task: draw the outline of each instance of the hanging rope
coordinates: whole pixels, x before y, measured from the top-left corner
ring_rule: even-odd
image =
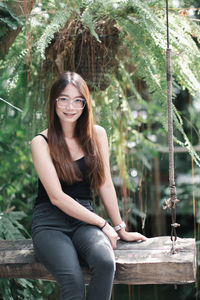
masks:
[[[166,201],[166,205],[164,208],[171,208],[172,218],[171,230],[172,250],[173,255],[175,252],[175,242],[177,238],[176,229],[181,224],[176,223],[176,203],[180,201],[176,198],[176,189],[174,175],[174,154],[173,133],[173,122],[172,101],[172,88],[171,67],[171,50],[169,46],[169,29],[168,8],[168,0],[166,0],[166,17],[167,39],[166,60],[166,71],[167,87],[167,91],[168,113],[168,135],[169,157],[169,176],[170,194],[170,198]]]

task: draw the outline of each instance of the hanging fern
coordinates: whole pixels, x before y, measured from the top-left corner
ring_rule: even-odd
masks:
[[[95,31],[95,30],[97,23],[96,24],[97,16],[96,19],[94,14],[92,14],[91,8],[93,3],[91,2],[92,3],[87,6],[86,6],[81,16],[81,21],[83,25],[84,26],[90,30],[91,34],[95,37],[97,41],[101,43],[99,37]]]
[[[157,101],[159,100],[163,108],[163,115],[161,122],[167,131],[166,77],[165,79],[165,55],[166,44],[165,37],[166,31],[165,22],[160,21],[165,17],[160,18],[152,17],[152,13],[151,9],[139,1],[134,1],[133,6],[135,10],[140,12],[137,16],[138,18],[129,16],[125,21],[122,17],[119,21],[120,25],[132,38],[126,45],[131,53],[130,57],[132,62],[136,67],[137,74],[146,81],[148,87],[151,94],[151,99]],[[173,61],[174,77],[180,82],[185,85],[194,96],[200,89],[199,67],[197,67],[196,60],[200,56],[199,51],[194,41],[191,37],[192,33],[185,35],[181,26],[180,26],[180,16],[173,15],[173,20],[171,19],[172,28],[175,29],[170,31],[171,42],[174,53],[180,53],[186,49],[186,45],[190,45],[187,49],[182,59],[177,56],[173,55]],[[193,157],[196,163],[199,165],[200,159],[196,153],[183,130],[182,123],[179,115],[174,107],[174,124],[181,133],[185,141],[186,142],[181,142],[176,137],[176,141],[183,146],[187,146],[188,151]],[[187,23],[188,27],[184,30],[188,30],[189,26],[189,21],[181,20]]]
[[[37,48],[40,53],[42,58],[44,59],[45,57],[45,50],[48,45],[52,40],[54,38],[54,34],[59,31],[59,29],[63,27],[72,13],[71,9],[68,7],[64,7],[64,8],[57,11],[53,19],[49,25],[47,26],[42,35],[37,43]]]

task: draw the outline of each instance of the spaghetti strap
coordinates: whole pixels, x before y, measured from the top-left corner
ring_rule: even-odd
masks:
[[[45,135],[41,134],[37,134],[36,136],[40,135],[41,136],[45,139],[48,144],[48,139]]]

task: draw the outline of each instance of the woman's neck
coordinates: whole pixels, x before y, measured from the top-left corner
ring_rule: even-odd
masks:
[[[76,124],[74,123],[68,124],[64,123],[66,124],[61,124],[64,135],[65,138],[69,138],[69,139],[74,137],[75,127]]]

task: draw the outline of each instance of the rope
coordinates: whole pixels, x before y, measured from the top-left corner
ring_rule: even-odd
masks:
[[[176,198],[176,189],[174,175],[174,154],[173,133],[173,123],[172,102],[172,92],[171,59],[171,50],[169,46],[169,27],[168,6],[168,0],[166,0],[166,19],[167,39],[166,60],[166,71],[167,87],[167,91],[168,113],[168,135],[169,157],[169,179],[170,193],[170,197],[166,202],[166,207],[164,208],[170,208],[171,210],[172,217],[171,232],[172,250],[171,250],[174,255],[175,252],[175,242],[177,239],[176,228],[181,225],[177,223],[176,222],[176,203],[180,201]]]

